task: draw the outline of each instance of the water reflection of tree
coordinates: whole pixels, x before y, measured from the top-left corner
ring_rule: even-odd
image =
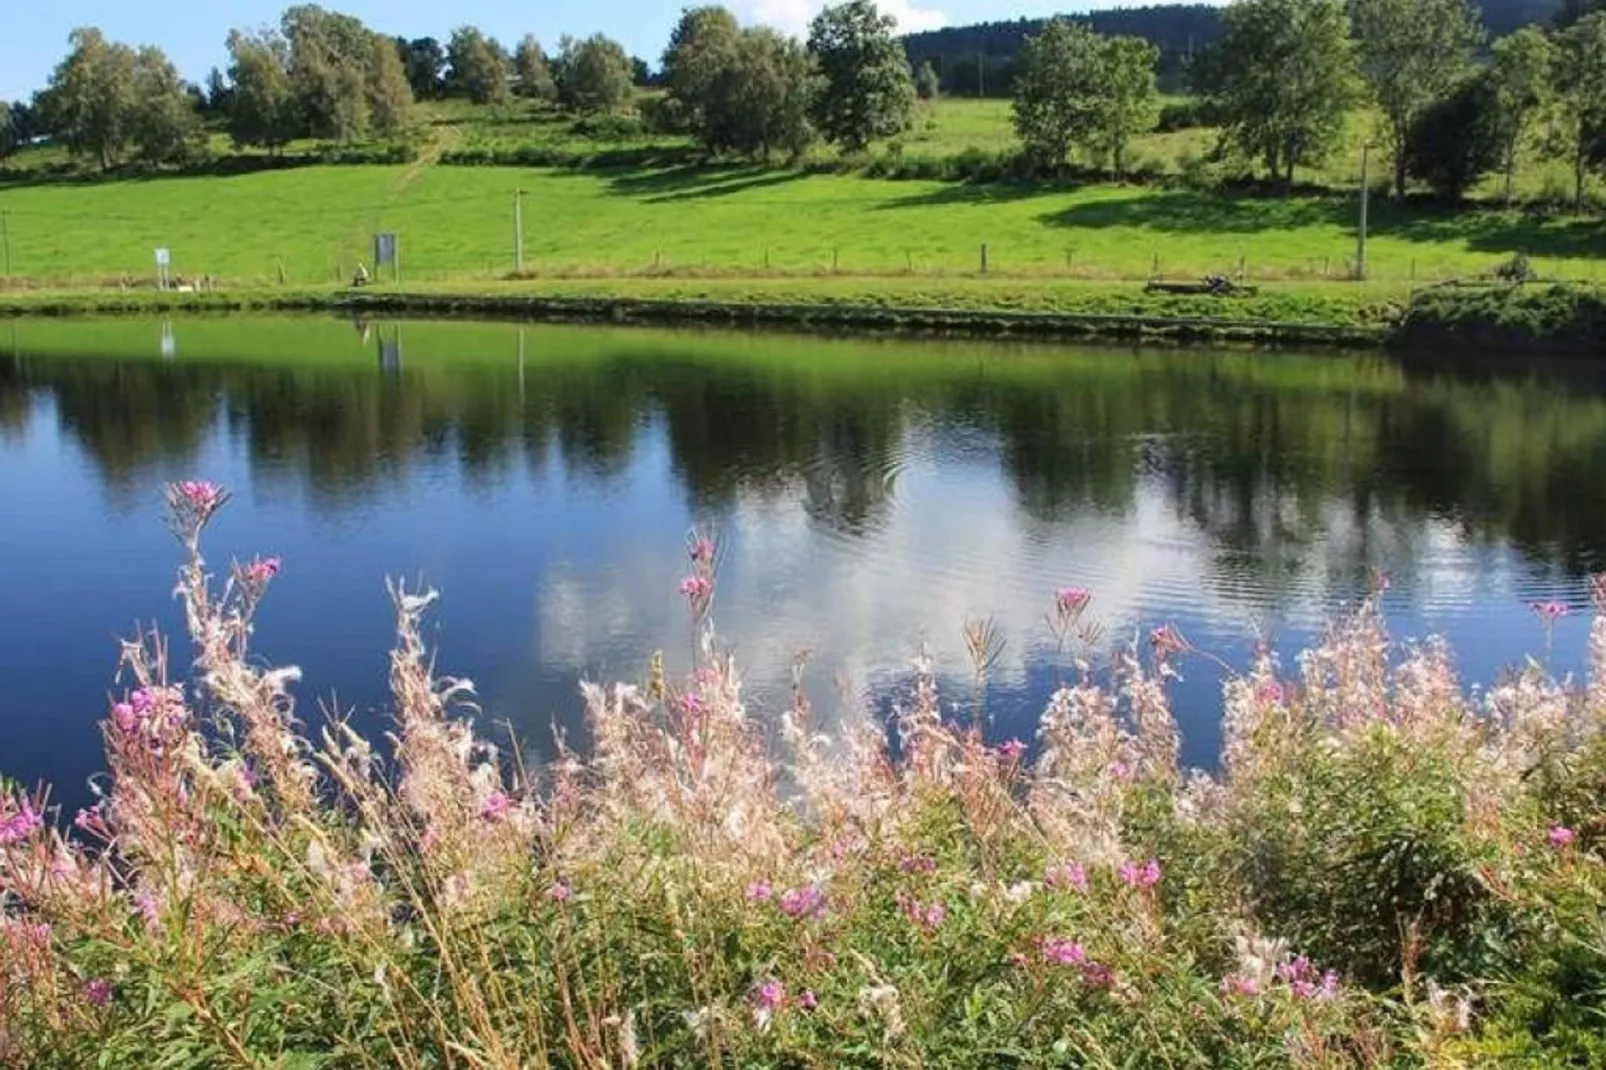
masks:
[[[221,408],[228,432],[244,443],[258,476],[298,481],[333,503],[370,492],[425,461],[454,461],[467,481],[496,481],[522,463],[538,469],[553,461],[587,480],[610,480],[626,469],[642,443],[661,433],[672,470],[697,511],[718,513],[742,497],[798,498],[813,519],[851,537],[874,529],[893,508],[896,473],[907,450],[978,435],[991,444],[1024,512],[1049,527],[1090,511],[1125,514],[1142,495],[1156,496],[1213,546],[1225,579],[1248,572],[1271,581],[1298,569],[1306,547],[1327,536],[1335,515],[1347,515],[1357,536],[1327,555],[1327,568],[1359,574],[1370,560],[1373,537],[1408,543],[1425,516],[1459,524],[1475,540],[1510,539],[1532,556],[1580,570],[1600,566],[1606,542],[1606,492],[1596,475],[1606,467],[1606,407],[1600,393],[1511,380],[1467,381],[1433,374],[1408,377],[1392,366],[1364,360],[1201,356],[838,363],[825,370],[802,361],[705,355],[689,344],[654,357],[630,352],[561,359],[542,353],[527,364],[406,360],[390,375],[351,365],[20,359],[0,363],[0,420],[21,421],[32,390],[53,396],[62,423],[116,488],[149,464],[194,458]]]

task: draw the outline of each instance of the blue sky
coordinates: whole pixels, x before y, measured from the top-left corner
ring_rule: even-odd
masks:
[[[117,41],[161,46],[190,80],[200,81],[211,67],[226,64],[223,43],[230,28],[272,24],[292,0],[60,0],[8,0],[0,17],[0,99],[24,99],[43,84],[65,51],[65,37],[75,26],[96,25]],[[567,0],[556,3],[517,3],[512,0],[458,0],[450,5],[431,0],[326,0],[325,6],[361,17],[374,29],[391,34],[445,37],[456,24],[472,23],[510,43],[532,31],[546,45],[565,33],[578,36],[600,31],[621,40],[630,51],[656,64],[679,10],[693,0],[610,0],[588,4]],[[882,8],[898,17],[906,30],[1123,5],[1115,0],[892,0],[881,0]],[[745,22],[763,22],[793,31],[800,30],[824,0],[736,0],[732,5]]]

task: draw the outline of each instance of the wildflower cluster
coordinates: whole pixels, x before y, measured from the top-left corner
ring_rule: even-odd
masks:
[[[436,676],[420,631],[434,594],[397,587],[390,732],[381,746],[335,720],[311,730],[296,718],[293,670],[264,668],[250,646],[254,613],[282,568],[274,557],[233,565],[219,590],[200,555],[204,531],[228,497],[217,485],[193,481],[167,491],[194,669],[175,679],[155,636],[125,648],[126,683],[103,722],[108,768],[95,801],[63,829],[43,798],[0,785],[0,1065],[267,1066],[995,1065],[1009,1051],[1079,1066],[1472,1066],[1517,1052],[1522,1065],[1593,1065],[1606,982],[1598,922],[1606,905],[1606,617],[1592,625],[1586,683],[1556,682],[1537,661],[1482,692],[1463,689],[1442,643],[1396,648],[1371,601],[1342,619],[1288,672],[1267,652],[1226,682],[1220,774],[1183,771],[1168,684],[1198,651],[1172,627],[1100,653],[1088,590],[1058,590],[1047,625],[1070,660],[1032,740],[991,741],[945,717],[931,666],[923,659],[888,732],[852,719],[823,731],[799,683],[780,720],[783,749],[766,736],[712,627],[718,543],[693,534],[682,588],[698,634],[691,671],[677,683],[659,658],[648,685],[583,688],[592,746],[530,770],[475,731],[472,685]],[[1547,639],[1563,613],[1536,608]]]

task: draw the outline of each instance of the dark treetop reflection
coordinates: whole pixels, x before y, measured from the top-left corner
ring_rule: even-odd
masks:
[[[211,559],[277,553],[287,562],[259,623],[258,653],[306,669],[302,713],[330,695],[371,723],[381,710],[389,623],[383,577],[421,575],[446,594],[438,620],[443,666],[477,680],[488,718],[510,721],[537,751],[578,715],[575,685],[584,676],[637,678],[655,648],[684,667],[690,634],[676,593],[688,525],[710,523],[729,543],[715,619],[748,671],[758,712],[783,704],[793,655],[809,648],[814,700],[841,713],[886,710],[922,642],[930,645],[962,718],[972,699],[960,627],[969,616],[994,614],[1009,642],[988,700],[995,735],[1027,737],[1058,674],[1043,618],[1057,586],[1089,586],[1110,643],[1170,620],[1199,645],[1240,663],[1260,632],[1291,653],[1377,569],[1391,574],[1390,617],[1402,634],[1446,633],[1476,678],[1543,646],[1528,603],[1557,597],[1580,607],[1606,541],[1606,399],[1577,369],[1512,376],[1405,367],[1376,357],[1097,351],[456,324],[204,319],[176,321],[19,322],[0,326],[0,582],[8,610],[0,621],[0,769],[76,800],[100,760],[92,722],[104,714],[117,638],[142,620],[177,626],[169,596],[176,555],[157,518],[160,482],[199,475],[227,483],[239,496],[217,526]],[[1218,671],[1197,661],[1178,690],[1189,761],[1212,762]],[[1562,622],[1556,655],[1571,664],[1583,633],[1580,619]]]

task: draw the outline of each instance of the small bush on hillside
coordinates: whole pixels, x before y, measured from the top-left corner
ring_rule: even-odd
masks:
[[[644,122],[639,116],[608,113],[583,115],[571,125],[571,131],[576,137],[603,142],[625,142],[639,139],[648,131]]]

